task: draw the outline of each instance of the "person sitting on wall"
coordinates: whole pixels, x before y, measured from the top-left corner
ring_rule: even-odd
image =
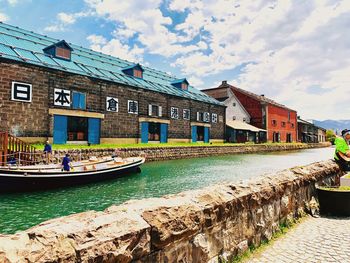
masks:
[[[69,156],[68,152],[63,159],[62,162],[62,170],[65,171],[70,171],[70,163],[71,161],[69,157]]]
[[[349,146],[347,142],[348,141],[350,140],[350,130],[346,129],[343,129],[341,133],[342,136],[338,136],[336,137],[334,142],[335,146],[335,151],[334,158],[336,161],[344,171],[350,171],[350,153]]]
[[[47,159],[47,163],[50,163],[51,161],[52,147],[49,143],[49,141],[46,141],[44,148],[44,152],[46,155]]]

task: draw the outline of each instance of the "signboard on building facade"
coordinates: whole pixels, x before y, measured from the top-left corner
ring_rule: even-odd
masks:
[[[54,105],[57,106],[70,107],[71,101],[70,90],[60,89],[55,88],[54,91]]]
[[[106,111],[113,112],[118,112],[118,98],[110,97],[106,97]]]
[[[11,100],[17,101],[28,102],[30,103],[32,100],[32,86],[31,84],[16,82],[12,82],[11,96]]]

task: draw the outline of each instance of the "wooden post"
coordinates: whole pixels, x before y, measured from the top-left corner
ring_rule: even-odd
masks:
[[[3,137],[4,142],[3,143],[3,150],[4,148],[3,155],[3,162],[4,166],[6,165],[7,161],[8,145],[8,133],[7,130],[4,134],[4,139]]]

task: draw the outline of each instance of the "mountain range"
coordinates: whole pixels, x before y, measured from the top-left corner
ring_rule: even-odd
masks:
[[[340,131],[344,129],[350,129],[350,120],[323,120],[325,121],[312,120],[313,123],[317,126],[327,129],[331,129],[336,131]]]

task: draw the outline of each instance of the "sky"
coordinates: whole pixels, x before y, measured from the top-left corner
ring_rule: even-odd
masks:
[[[0,0],[0,21],[99,51],[167,72],[180,78],[186,77],[192,86],[201,89],[217,87],[225,79],[231,84],[258,94],[262,94],[297,111],[303,119],[350,119],[350,0],[322,0],[246,0],[242,1],[228,0],[66,0]]]

